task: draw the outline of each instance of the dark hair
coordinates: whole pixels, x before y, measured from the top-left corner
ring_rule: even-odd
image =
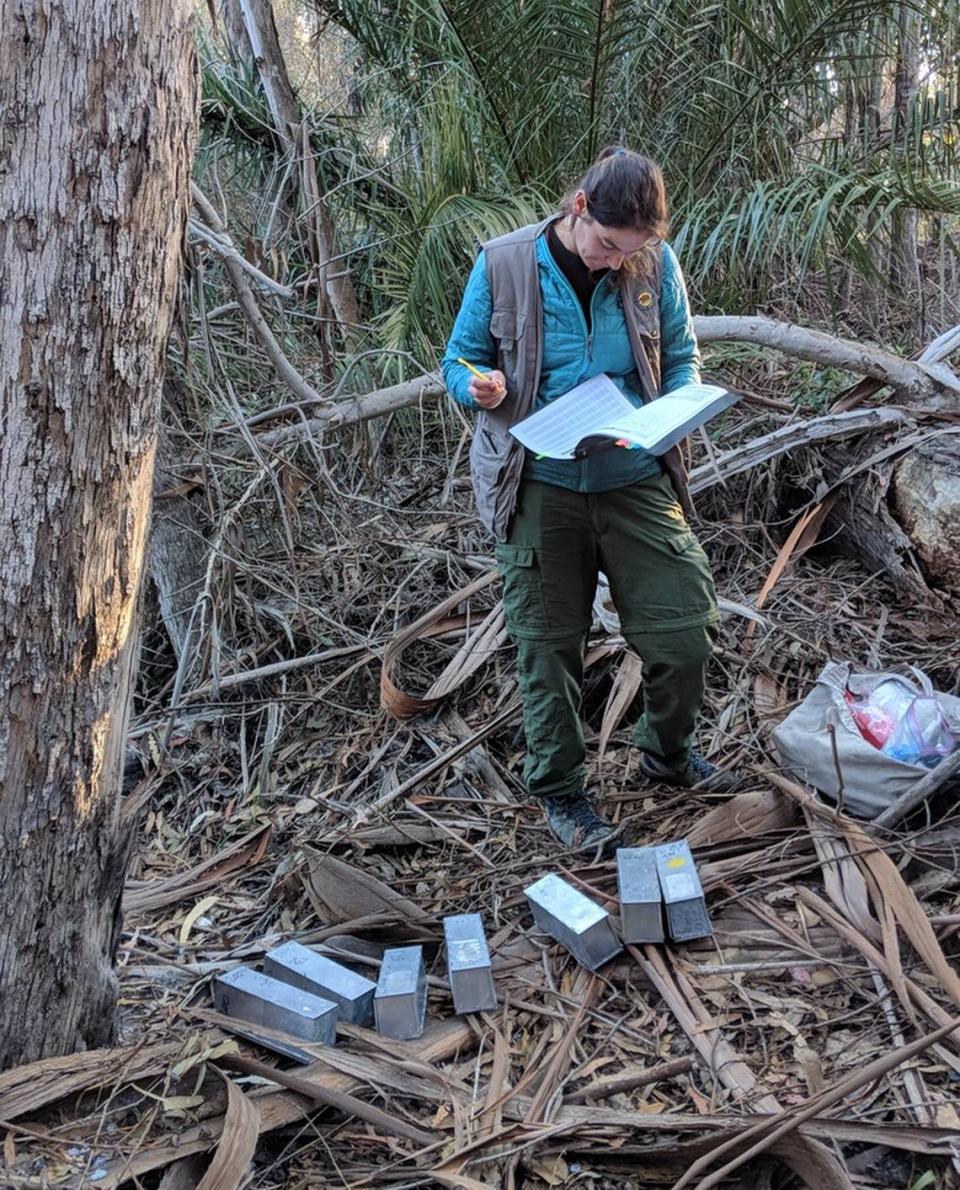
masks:
[[[563,200],[562,209],[569,215],[576,190],[584,191],[589,216],[604,226],[612,228],[649,229],[662,239],[668,232],[668,210],[664,180],[659,166],[648,157],[625,148],[614,145],[605,147],[574,188]]]

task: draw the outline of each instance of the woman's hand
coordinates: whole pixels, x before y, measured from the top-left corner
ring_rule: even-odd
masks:
[[[493,409],[500,405],[506,397],[505,375],[499,370],[491,370],[483,378],[472,376],[469,383],[468,390],[471,396],[482,409]]]

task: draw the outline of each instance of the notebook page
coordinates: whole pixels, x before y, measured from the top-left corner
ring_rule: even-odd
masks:
[[[717,386],[705,385],[687,385],[682,389],[651,402],[627,416],[619,415],[598,425],[594,432],[615,439],[625,439],[646,449],[653,450],[672,437],[681,429],[687,430],[701,424],[708,416],[735,401],[736,396]]]
[[[581,439],[595,432],[595,427],[629,414],[635,408],[605,373],[584,382],[511,428],[510,433],[534,454],[541,457],[572,459],[577,445]]]

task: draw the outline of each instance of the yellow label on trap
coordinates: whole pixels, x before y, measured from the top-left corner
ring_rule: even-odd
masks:
[[[681,857],[673,857],[667,861],[667,867],[675,869],[686,866],[686,860]]]

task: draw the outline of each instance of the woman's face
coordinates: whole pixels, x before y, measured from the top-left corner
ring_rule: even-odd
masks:
[[[659,241],[659,237],[649,229],[611,228],[600,224],[589,215],[584,191],[577,191],[573,199],[572,210],[577,217],[573,227],[573,238],[577,254],[591,271],[606,269],[618,270],[625,258]]]

